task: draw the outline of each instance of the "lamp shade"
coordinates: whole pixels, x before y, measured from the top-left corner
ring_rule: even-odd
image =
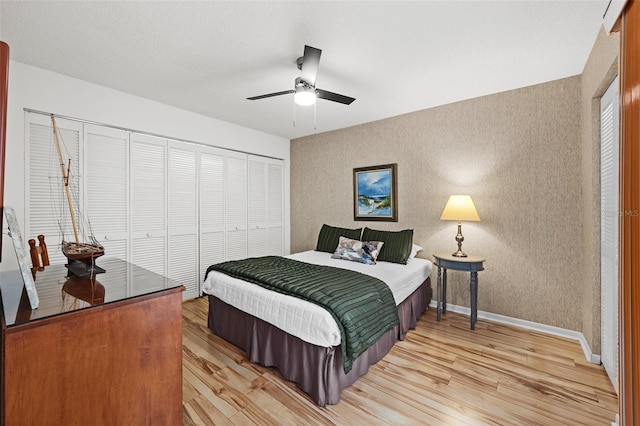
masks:
[[[451,195],[441,215],[440,219],[443,220],[468,221],[480,221],[480,218],[472,200],[469,195]]]

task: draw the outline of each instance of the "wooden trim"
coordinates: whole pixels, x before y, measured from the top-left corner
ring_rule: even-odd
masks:
[[[9,46],[5,43],[0,41],[0,139],[0,229],[2,229],[4,216],[3,212],[4,202],[4,188],[5,154],[7,104],[8,98],[8,82],[9,60]],[[6,326],[4,316],[2,315],[0,327],[1,327],[0,344],[0,366],[4,365],[5,333]],[[4,373],[0,373],[0,426],[4,426]],[[2,257],[2,235],[0,235],[0,262]],[[2,308],[1,300],[0,302],[0,308]]]
[[[619,367],[620,395],[619,399],[620,425],[640,425],[640,406],[639,402],[640,388],[640,317],[637,312],[640,307],[640,225],[640,44],[640,5],[632,0],[627,5],[622,17],[620,58],[621,110],[621,213],[620,252],[619,331]]]
[[[9,56],[9,46],[5,43],[0,41],[0,126],[0,228],[1,230],[4,217],[3,213],[4,199],[4,185],[5,163],[6,124],[7,111],[8,91]],[[2,238],[0,238],[0,260],[1,262],[2,248]]]

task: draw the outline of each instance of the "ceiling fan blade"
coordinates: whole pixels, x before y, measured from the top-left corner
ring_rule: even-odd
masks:
[[[356,99],[354,98],[320,89],[316,89],[317,94],[318,98],[332,101],[344,104],[349,105]]]
[[[302,65],[301,72],[301,79],[312,86],[315,86],[315,81],[317,76],[320,58],[322,50],[312,47],[305,45]]]
[[[246,98],[249,100],[257,100],[271,97],[283,95],[288,94],[295,93],[295,90],[286,90],[288,91],[284,91],[267,94],[252,97]]]

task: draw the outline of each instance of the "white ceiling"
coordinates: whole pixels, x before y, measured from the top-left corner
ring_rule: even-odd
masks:
[[[355,125],[444,104],[580,74],[597,35],[608,0],[554,1],[481,1],[367,2],[317,1],[207,2],[175,1],[111,2],[7,1],[0,1],[0,38],[11,46],[11,59],[289,139]],[[292,94],[250,102],[246,97],[290,89],[299,73],[294,62],[302,54],[305,44],[322,49],[317,87],[357,98],[350,106],[319,99],[317,106],[317,128],[313,126],[314,107],[296,107],[296,128],[292,126],[294,110]]]

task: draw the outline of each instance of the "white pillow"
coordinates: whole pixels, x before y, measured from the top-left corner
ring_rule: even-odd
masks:
[[[413,243],[411,252],[409,258],[410,259],[416,257],[417,253],[423,250],[423,247],[420,246]]]

